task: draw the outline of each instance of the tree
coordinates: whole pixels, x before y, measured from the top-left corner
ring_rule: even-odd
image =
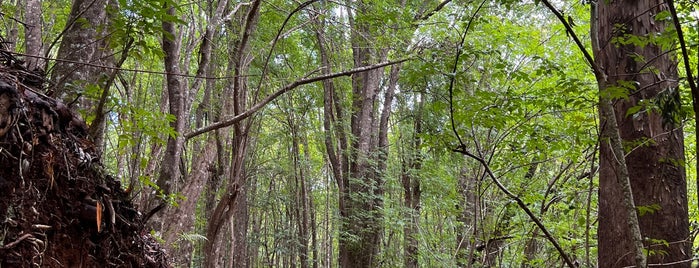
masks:
[[[418,253],[419,245],[418,241],[421,200],[420,178],[418,175],[422,165],[422,140],[424,119],[423,118],[425,93],[421,93],[410,99],[418,105],[413,112],[413,126],[412,133],[408,132],[408,136],[405,141],[407,149],[403,152],[401,171],[401,183],[403,188],[404,194],[403,200],[405,208],[405,225],[403,230],[404,267],[411,268],[417,268],[419,256]],[[392,78],[394,69],[392,69]]]
[[[680,266],[689,268],[691,255],[690,247],[684,153],[682,128],[676,117],[680,109],[678,86],[677,64],[668,52],[674,45],[674,31],[661,18],[661,14],[668,13],[665,1],[599,1],[596,15],[598,21],[597,36],[592,37],[599,39],[599,49],[595,51],[597,65],[604,71],[600,94],[611,96],[614,101],[614,108],[619,134],[624,146],[624,156],[615,153],[603,136],[600,150],[599,265],[603,267],[615,267],[633,265],[634,245],[626,217],[618,213],[625,209],[620,197],[623,191],[614,168],[618,160],[623,157],[628,167],[628,174],[638,215],[645,251],[648,255],[648,264],[660,264],[681,262]],[[601,116],[601,129],[612,127],[608,117]]]
[[[26,0],[25,32],[25,53],[30,56],[35,56],[26,59],[27,63],[27,69],[32,70],[41,69],[45,68],[44,63],[39,57],[43,56],[42,30],[43,30],[41,18],[42,15],[41,0]]]
[[[678,73],[674,59],[678,28],[691,14],[682,0],[675,11],[671,2],[590,1],[491,1],[429,0],[269,1],[1,0],[0,29],[6,49],[0,49],[0,82],[44,89],[16,106],[0,84],[0,129],[1,165],[11,173],[0,174],[0,188],[19,185],[0,206],[0,263],[13,266],[4,253],[21,254],[49,240],[49,250],[25,257],[51,257],[65,242],[30,224],[13,225],[20,214],[32,216],[37,213],[19,207],[38,195],[65,197],[67,210],[54,213],[69,226],[80,223],[69,215],[86,201],[89,209],[108,199],[121,214],[102,219],[103,226],[125,226],[127,233],[164,244],[176,266],[229,267],[470,267],[493,266],[547,267],[566,266],[605,267],[687,264],[689,248],[696,232],[687,232],[687,212],[694,216],[694,185],[684,192],[682,179],[696,174],[682,166],[696,164],[693,158],[682,159],[684,137],[688,154],[694,152],[692,128],[678,102],[689,102],[688,94],[678,90],[687,83],[695,94],[690,67]],[[79,112],[89,122],[88,138],[76,143],[95,142],[103,152],[101,174],[113,174],[124,186],[87,183],[75,186],[85,174],[103,179],[80,162],[80,147],[63,147],[82,125],[65,111]],[[134,246],[125,251],[113,249],[112,234],[76,228],[100,247],[110,262],[139,250]],[[53,171],[57,189],[40,178],[23,185],[16,175],[26,158],[31,171],[48,179]],[[20,112],[45,111],[45,119],[12,123],[14,107]],[[681,45],[687,67],[697,64],[691,42]],[[576,33],[591,30],[594,59]],[[42,124],[53,117],[59,122],[53,132],[41,133]],[[126,204],[131,199],[143,210],[142,218]],[[21,133],[29,145],[12,140],[18,127]],[[44,66],[52,80],[36,79]],[[686,27],[688,39],[696,38],[696,29]],[[22,74],[3,71],[16,65]],[[61,98],[54,104],[44,93]]]
[[[74,0],[71,5],[70,14],[65,27],[57,54],[58,61],[54,65],[51,72],[51,79],[54,85],[51,92],[66,104],[76,103],[81,108],[89,107],[88,102],[83,100],[77,100],[84,94],[84,90],[88,85],[99,86],[99,82],[104,82],[101,78],[100,74],[102,70],[93,65],[109,66],[110,60],[106,33],[107,6],[108,0]]]

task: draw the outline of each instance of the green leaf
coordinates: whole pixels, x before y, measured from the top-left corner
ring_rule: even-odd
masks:
[[[626,115],[627,116],[638,113],[643,107],[644,106],[638,105],[631,107],[627,110]]]
[[[672,19],[671,12],[670,14],[669,10],[664,10],[658,13],[654,16],[654,20],[659,21],[671,21]]]

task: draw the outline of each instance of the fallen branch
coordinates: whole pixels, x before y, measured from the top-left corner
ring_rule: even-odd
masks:
[[[308,78],[301,79],[285,86],[281,89],[268,96],[247,110],[237,115],[231,116],[220,121],[212,124],[192,131],[184,135],[185,139],[190,139],[202,134],[218,129],[232,125],[251,116],[269,103],[285,93],[299,86],[337,77],[348,76],[356,73],[363,72],[392,65],[404,62],[410,59],[401,59],[401,60],[385,62],[367,66],[352,69],[340,72]]]

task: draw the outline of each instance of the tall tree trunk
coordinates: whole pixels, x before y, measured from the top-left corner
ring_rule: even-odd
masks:
[[[385,89],[382,110],[378,97],[384,77],[384,67],[352,75],[351,107],[346,107],[341,98],[342,94],[337,91],[332,80],[323,80],[324,94],[324,114],[325,144],[332,173],[338,187],[338,200],[341,220],[340,224],[339,251],[338,259],[340,267],[373,267],[378,265],[378,256],[383,229],[383,219],[382,212],[384,188],[384,175],[388,153],[388,121],[400,66],[394,66],[391,73],[392,80]],[[368,66],[373,62],[386,60],[388,49],[376,46],[377,35],[382,34],[366,16],[372,13],[374,6],[360,1],[352,2],[353,8],[347,12],[350,25],[350,39],[354,68]],[[323,74],[331,73],[330,59],[331,49],[326,46],[324,21],[314,19]],[[404,7],[406,2],[402,0],[397,6]],[[349,132],[345,129],[349,118]]]
[[[377,257],[379,250],[383,222],[381,212],[383,187],[381,180],[383,170],[379,170],[377,156],[380,155],[375,133],[377,116],[376,107],[380,84],[383,76],[384,68],[380,68],[352,75],[352,98],[350,127],[352,140],[345,152],[350,155],[349,169],[347,181],[347,189],[349,194],[345,196],[346,210],[340,228],[340,267],[372,267],[377,266]],[[356,13],[349,11],[349,18],[351,26],[351,42],[354,67],[360,67],[370,65],[372,61],[380,61],[384,59],[386,54],[384,50],[374,48],[373,42],[375,33],[366,21],[356,18],[370,13],[370,7],[365,3],[357,2]]]
[[[205,245],[205,267],[216,267],[216,261],[219,257],[219,250],[215,247],[220,239],[220,235],[224,224],[234,215],[241,217],[235,220],[232,232],[236,237],[231,248],[235,252],[243,252],[234,254],[234,260],[237,267],[247,267],[247,250],[246,235],[248,218],[246,193],[240,193],[246,190],[246,184],[244,168],[250,143],[249,132],[252,118],[234,123],[231,144],[233,149],[230,164],[230,171],[225,192],[213,211],[207,227],[207,241]],[[250,63],[249,46],[249,41],[257,26],[261,1],[257,0],[252,2],[245,14],[241,38],[231,46],[235,48],[231,56],[233,65],[232,92],[232,100],[230,104],[234,115],[238,115],[247,110],[248,92],[246,73]],[[236,200],[242,195],[242,200]]]
[[[421,197],[420,180],[418,172],[422,165],[421,150],[422,120],[422,112],[424,104],[424,93],[420,93],[419,97],[414,98],[413,102],[417,103],[417,107],[413,112],[414,117],[412,138],[408,139],[407,144],[408,149],[404,154],[405,159],[403,164],[402,179],[402,184],[404,192],[405,219],[403,249],[404,247],[404,267],[409,268],[418,268],[418,231],[420,215],[420,201]],[[397,80],[397,70],[392,67],[391,76],[391,81],[393,81],[395,72],[395,80]]]
[[[175,120],[171,122],[170,126],[177,135],[169,137],[166,145],[164,158],[161,164],[160,172],[157,180],[157,184],[164,195],[170,194],[174,184],[181,178],[180,167],[180,159],[184,143],[184,139],[183,135],[188,112],[185,109],[186,96],[180,74],[180,50],[181,40],[177,38],[174,22],[170,21],[163,21],[162,26],[164,31],[162,38],[162,48],[165,55],[164,62],[166,73],[167,94],[169,106],[169,113],[175,117]],[[174,6],[168,5],[164,7],[170,16],[176,16],[176,11]]]
[[[348,146],[346,131],[344,125],[344,113],[340,95],[336,90],[334,81],[330,79],[322,80],[324,90],[323,109],[323,115],[324,139],[326,151],[332,174],[338,188],[338,203],[340,215],[342,219],[347,218],[349,189],[348,187],[349,181],[347,168],[349,160],[346,150]],[[321,20],[317,20],[313,16],[313,21],[316,26],[316,34],[317,44],[319,49],[322,69],[321,72],[325,75],[332,73],[332,67],[330,63],[331,50],[326,46],[327,42],[324,29],[326,23]],[[342,238],[342,233],[340,237],[338,244],[340,251],[340,263],[343,263],[343,255],[346,251],[346,240]],[[332,250],[326,249],[325,265],[329,265],[332,263],[331,259]],[[326,234],[329,234],[329,223],[326,227]],[[331,238],[328,238],[327,244],[331,246]],[[341,227],[345,224],[341,222]]]
[[[182,233],[187,233],[193,230],[197,203],[208,181],[212,179],[213,185],[220,181],[218,177],[220,161],[216,163],[216,151],[220,149],[219,140],[220,130],[207,139],[202,147],[197,145],[194,150],[195,154],[190,171],[186,176],[180,192],[185,198],[179,201],[177,207],[169,208],[167,213],[163,216],[163,235],[168,245],[175,243]],[[197,121],[201,124],[205,113],[217,118],[213,113],[228,113],[220,99],[214,100],[214,104],[224,108],[220,111],[211,111],[211,100],[210,96],[214,90],[213,80],[205,81],[203,77],[215,75],[214,69],[210,65],[215,32],[221,21],[222,14],[229,1],[221,0],[214,6],[208,6],[208,11],[211,18],[207,23],[205,31],[199,47],[199,62],[197,68],[196,77],[188,89],[192,92],[186,95],[196,95],[200,87],[204,86],[206,98],[200,105],[197,115]],[[179,264],[184,265],[188,264],[191,248],[185,240],[176,247],[171,249]],[[183,109],[188,112],[191,107],[191,100],[184,100]],[[209,188],[213,192],[211,197],[215,199],[216,189]],[[229,135],[223,135],[225,140]]]
[[[292,111],[287,111],[287,121],[292,141],[291,148],[291,160],[293,164],[294,176],[294,191],[295,203],[293,208],[295,221],[297,226],[297,233],[298,249],[296,253],[298,257],[301,268],[308,268],[310,263],[309,241],[310,235],[309,218],[310,202],[308,194],[306,171],[306,165],[303,163],[309,163],[308,148],[307,139],[301,129],[302,120],[297,117],[303,118],[307,113],[303,112],[298,115]],[[294,106],[293,101],[289,101],[289,106]],[[301,146],[304,146],[303,151]]]
[[[684,261],[691,258],[688,222],[687,197],[684,164],[683,129],[672,117],[679,110],[677,65],[672,59],[669,52],[653,41],[645,45],[629,42],[635,38],[642,40],[655,40],[665,30],[666,22],[654,20],[654,15],[668,9],[662,0],[641,1],[619,0],[618,1],[598,1],[598,25],[596,38],[600,41],[595,56],[598,66],[605,72],[600,79],[602,102],[600,106],[602,134],[614,127],[614,120],[618,123],[619,136],[627,147],[624,152],[615,151],[609,139],[602,139],[600,153],[599,225],[599,267],[619,267],[639,264],[634,259],[634,241],[625,214],[618,212],[627,210],[621,196],[625,196],[623,184],[618,182],[615,167],[624,153],[634,203],[637,209],[641,236],[648,253],[648,264],[659,264]],[[604,104],[608,103],[607,92],[621,89],[629,91],[628,97],[614,100],[613,111],[605,113]],[[660,108],[627,115],[628,109],[644,103],[657,103]],[[672,267],[690,267],[691,262],[687,261]]]

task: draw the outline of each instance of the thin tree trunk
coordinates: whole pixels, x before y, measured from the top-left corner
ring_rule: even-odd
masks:
[[[27,0],[25,8],[25,15],[24,19],[25,27],[25,53],[28,55],[37,57],[29,57],[25,58],[26,66],[28,70],[32,71],[38,68],[43,68],[44,64],[44,61],[38,57],[43,56],[42,27],[42,15],[41,0]]]
[[[408,148],[403,165],[402,180],[402,184],[404,192],[404,205],[406,209],[403,246],[404,252],[404,267],[409,268],[418,268],[418,231],[420,215],[420,202],[421,196],[420,179],[417,175],[422,165],[421,151],[421,136],[423,133],[422,122],[423,120],[422,113],[425,95],[421,92],[420,95],[412,100],[418,104],[413,112],[413,129],[412,138],[407,141]],[[392,68],[390,81],[397,81],[398,71],[396,68]]]
[[[327,79],[322,81],[324,91],[323,112],[324,141],[330,169],[338,190],[338,202],[340,217],[344,218],[348,216],[348,212],[349,208],[347,202],[349,194],[348,183],[349,185],[348,172],[349,158],[345,150],[348,148],[348,144],[344,124],[344,115],[341,96],[336,90],[333,79]],[[332,73],[332,67],[330,64],[330,52],[327,46],[324,29],[325,25],[324,21],[313,18],[316,29],[316,37],[320,55],[321,63],[321,72],[325,75]],[[324,266],[330,266],[333,262],[332,237],[330,231],[330,215],[326,214],[324,230],[326,235],[325,239],[326,251],[324,262]],[[339,238],[338,246],[342,255],[346,247],[346,240]],[[326,211],[329,210],[329,201],[326,200]],[[326,194],[330,194],[329,190]]]
[[[248,135],[250,123],[243,121],[237,121],[233,126],[233,134],[232,143],[233,153],[230,168],[230,176],[228,180],[226,190],[213,212],[207,228],[207,240],[205,248],[205,267],[215,267],[219,254],[215,246],[220,239],[219,235],[222,227],[233,214],[242,217],[236,221],[233,232],[236,237],[231,250],[238,252],[233,256],[235,264],[244,267],[247,263],[247,247],[245,233],[247,229],[247,222],[248,218],[247,207],[241,204],[247,204],[246,199],[236,200],[241,196],[246,196],[240,191],[245,191],[246,182],[244,169],[249,143]],[[233,96],[231,105],[234,115],[239,115],[246,110],[248,96],[245,73],[249,65],[249,59],[247,54],[249,47],[249,40],[255,29],[258,21],[261,1],[257,0],[252,3],[246,14],[242,34],[233,54],[234,75],[232,88]]]
[[[247,189],[240,189],[233,210],[233,214],[231,232],[233,232],[233,239],[231,247],[232,259],[232,267],[241,268],[249,267],[248,258],[248,254],[247,231],[249,218],[248,207]]]
[[[9,51],[14,51],[17,49],[16,44],[18,43],[19,37],[18,24],[21,23],[14,21],[10,21],[7,33],[3,37],[6,43],[2,45]],[[15,9],[14,18],[20,18],[23,10],[19,8]],[[10,5],[17,6],[22,6],[22,0],[15,0],[10,2]]]
[[[291,153],[290,155],[293,166],[293,176],[294,182],[293,186],[294,198],[295,203],[293,207],[293,216],[296,222],[298,249],[294,251],[299,260],[300,267],[307,268],[309,264],[309,250],[308,246],[309,242],[308,209],[308,199],[306,189],[306,183],[304,162],[307,163],[306,161],[302,161],[303,154],[301,152],[301,140],[304,139],[301,135],[300,130],[300,123],[295,112],[290,111],[285,114],[287,114],[286,125],[288,126],[291,137]],[[295,104],[290,100],[288,104],[290,107]],[[301,112],[300,117],[306,114]],[[302,151],[307,153],[307,149]],[[294,259],[291,264],[295,263]]]
[[[212,135],[206,141],[202,150],[193,150],[197,153],[193,160],[193,165],[179,193],[186,198],[179,201],[177,207],[169,208],[163,218],[163,226],[162,233],[168,245],[173,245],[182,233],[189,233],[193,227],[197,201],[204,190],[207,183],[211,178],[218,183],[218,168],[214,163],[216,157],[218,138]],[[204,77],[214,73],[209,66],[216,27],[220,24],[220,19],[228,1],[219,1],[215,7],[209,7],[211,18],[207,23],[206,29],[200,44],[199,51],[200,56],[195,78],[190,87],[191,93],[181,95],[183,110],[189,112],[191,100],[187,100],[187,95],[197,95],[196,91],[204,85],[206,95],[210,96],[202,103],[197,115],[199,121],[204,120],[204,114],[225,113],[225,107],[220,111],[212,111],[209,101],[214,84],[209,81],[205,83]],[[176,249],[172,247],[171,251],[179,253],[174,255],[181,265],[189,264],[189,256],[191,252],[190,242],[182,241]],[[211,189],[214,198],[216,189]],[[182,129],[186,129],[186,123],[183,123]]]
[[[468,169],[464,164],[459,175],[458,189],[461,198],[459,204],[461,210],[456,220],[462,224],[461,228],[456,230],[456,262],[458,267],[472,267],[476,257],[475,254],[476,242],[475,238],[479,236],[480,232],[479,223],[481,207],[480,206],[481,202],[479,193],[478,192],[479,176],[472,172],[470,175]]]
[[[182,135],[185,129],[185,123],[188,114],[185,108],[185,97],[184,88],[179,74],[181,74],[179,66],[180,58],[180,46],[181,40],[173,38],[178,36],[175,30],[174,22],[168,21],[163,21],[162,25],[164,32],[162,38],[162,49],[165,54],[164,63],[166,74],[167,93],[169,105],[169,113],[176,118],[169,124],[177,135],[168,137],[164,157],[161,164],[160,171],[157,181],[159,187],[162,195],[169,195],[174,186],[181,178],[180,165],[180,159],[184,143],[184,138]],[[170,16],[176,16],[176,10],[174,6],[169,5],[164,7]]]

